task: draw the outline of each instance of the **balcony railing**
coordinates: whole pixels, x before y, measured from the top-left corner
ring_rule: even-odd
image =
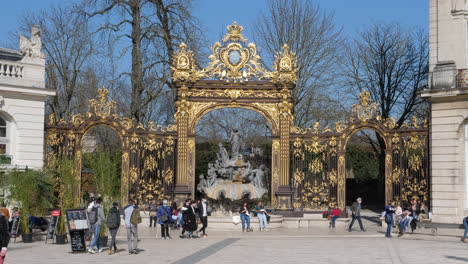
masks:
[[[23,72],[24,66],[18,64],[7,62],[9,63],[3,62],[5,61],[0,61],[0,79],[1,77],[16,78],[23,78]]]
[[[431,90],[444,89],[450,89],[468,87],[468,69],[457,69],[455,63],[451,61],[443,62],[437,64],[433,70],[433,71],[429,73],[429,84]]]

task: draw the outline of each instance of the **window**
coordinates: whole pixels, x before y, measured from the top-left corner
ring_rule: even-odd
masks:
[[[7,136],[7,125],[6,121],[2,118],[0,116],[0,137],[6,138]]]
[[[8,145],[9,141],[8,124],[4,118],[0,117],[0,155],[4,155],[8,154]]]

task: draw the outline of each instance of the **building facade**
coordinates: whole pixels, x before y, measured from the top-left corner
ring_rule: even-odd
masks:
[[[17,168],[22,169],[26,167],[38,169],[43,167],[44,151],[44,129],[45,101],[47,97],[55,95],[55,90],[45,89],[45,57],[41,50],[40,30],[36,26],[32,28],[31,38],[27,38],[21,35],[20,42],[20,51],[0,48],[0,169],[11,168]]]
[[[431,163],[431,191],[433,222],[444,223],[461,223],[462,218],[468,214],[468,0],[430,0],[430,61],[429,88],[420,95],[431,102],[431,143],[430,147]]]

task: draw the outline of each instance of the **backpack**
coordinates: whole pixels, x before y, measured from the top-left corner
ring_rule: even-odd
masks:
[[[98,221],[98,208],[95,206],[93,206],[91,210],[88,212],[88,216],[89,222],[92,226],[93,225]]]
[[[109,213],[109,214],[107,218],[106,224],[109,229],[114,229],[119,227],[119,220],[120,216],[118,210],[112,208]]]
[[[136,225],[140,224],[142,221],[142,219],[138,210],[138,209],[135,208],[132,213],[131,218],[130,220],[131,224]]]

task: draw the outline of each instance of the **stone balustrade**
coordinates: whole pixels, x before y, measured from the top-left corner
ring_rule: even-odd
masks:
[[[5,61],[0,61],[0,78],[5,78],[3,77],[10,78],[23,78],[23,71],[24,67],[23,65]]]

